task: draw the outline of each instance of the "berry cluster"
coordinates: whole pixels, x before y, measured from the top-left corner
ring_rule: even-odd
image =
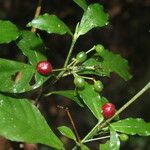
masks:
[[[47,61],[40,61],[37,65],[36,69],[38,73],[42,74],[43,75],[47,76],[51,73],[53,68],[52,67],[51,63]],[[116,112],[116,110],[115,105],[114,105],[111,103],[104,103],[106,104],[102,105],[102,112],[103,116],[107,119],[112,117]],[[84,88],[86,80],[85,82],[85,80],[82,76],[76,75],[74,77],[74,83],[76,87],[80,89]],[[80,63],[84,62],[87,58],[87,53],[86,53],[83,51],[82,51],[78,53],[76,57],[76,62],[77,64]],[[94,83],[93,87],[96,92],[101,92],[103,90],[103,86],[102,82],[98,80],[98,81],[93,80],[94,82]],[[95,51],[99,54],[104,50],[104,48],[102,45],[98,47],[100,48]],[[119,137],[121,138],[124,136]]]

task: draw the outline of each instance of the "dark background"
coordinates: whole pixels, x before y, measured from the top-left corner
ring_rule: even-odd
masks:
[[[126,102],[133,96],[149,81],[150,77],[150,12],[150,0],[88,0],[89,3],[98,2],[103,5],[105,9],[110,15],[110,23],[107,27],[100,29],[94,29],[84,36],[80,37],[75,48],[74,55],[83,50],[87,50],[94,45],[99,43],[103,44],[106,48],[111,50],[116,53],[120,53],[125,58],[129,61],[130,69],[133,76],[131,80],[126,82],[118,76],[114,74],[112,74],[111,78],[102,78],[105,88],[103,95],[107,97],[112,102],[116,104],[117,108],[121,107]],[[76,124],[80,136],[83,137],[94,125],[96,121],[89,111],[81,108],[65,98],[57,96],[52,96],[45,99],[41,100],[40,105],[41,110],[55,131],[59,125],[66,125],[71,127],[69,120],[64,111],[58,109],[57,105],[68,107]],[[35,10],[38,2],[37,0],[0,0],[0,19],[12,20],[20,29],[26,28],[26,24],[33,19]],[[58,16],[74,31],[76,23],[80,20],[83,12],[72,0],[43,0],[42,7],[42,14],[46,12],[51,14],[55,14]],[[48,48],[47,53],[49,60],[53,63],[54,68],[58,68],[62,66],[65,60],[70,44],[71,40],[68,35],[63,36],[53,35],[55,34],[49,35],[47,33],[38,31],[44,40],[47,47]],[[150,121],[150,114],[149,110],[150,106],[150,92],[148,91],[135,103],[122,113],[121,118],[130,117],[139,117],[143,118],[147,121]],[[127,142],[122,144],[121,150],[150,150],[150,138],[134,136]],[[8,45],[0,45],[1,50],[0,55],[1,58],[16,59],[22,61],[23,57],[22,55],[15,45],[15,42]],[[53,89],[70,89],[74,88],[71,76],[69,78],[59,81]],[[96,150],[99,142],[95,143],[90,143],[89,146],[92,150]],[[63,137],[62,138],[68,145],[67,149],[71,149],[71,141]],[[40,150],[47,150],[48,148],[40,146]]]

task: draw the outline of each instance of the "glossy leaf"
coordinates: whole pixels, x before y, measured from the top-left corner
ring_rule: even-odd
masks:
[[[104,12],[103,7],[103,6],[97,3],[89,5],[87,9],[84,13],[78,28],[78,36],[86,34],[87,32],[94,28],[98,27],[102,27],[108,24],[108,14]]]
[[[18,46],[26,57],[27,57],[30,64],[34,66],[35,69],[39,61],[47,60],[46,55],[46,49],[41,38],[36,35],[35,33],[28,31],[23,31],[21,35],[22,39],[18,42]],[[37,72],[35,72],[35,75],[34,73],[36,83],[34,84],[32,88],[34,89],[38,87],[44,83],[49,77],[45,76],[42,75]]]
[[[108,141],[104,144],[100,144],[99,149],[100,150],[110,150],[110,141]]]
[[[39,61],[47,60],[46,56],[46,52],[42,39],[35,34],[35,33],[28,31],[23,31],[21,35],[21,39],[18,44],[18,46],[26,57],[27,57],[30,64],[36,66]]]
[[[129,72],[129,70],[128,61],[120,56],[119,54],[115,54],[107,50],[105,50],[101,52],[100,56],[102,57],[103,61],[102,65],[100,66],[102,67],[104,72],[109,72],[107,73],[114,72],[115,72],[119,75],[124,79],[126,80],[131,79],[132,76],[131,75]],[[99,46],[95,47],[98,48],[98,47]]]
[[[108,71],[104,71],[101,66],[102,62],[103,64],[103,60],[100,56],[96,55],[93,55],[92,57],[88,59],[83,63],[83,67],[82,67],[77,70],[79,74],[90,74],[97,75],[101,77],[102,76],[110,76],[110,73]]]
[[[80,6],[84,11],[86,11],[88,7],[86,0],[73,0],[76,4]]]
[[[53,91],[46,95],[57,94],[63,96],[70,99],[71,100],[75,101],[79,106],[83,107],[82,100],[77,94],[74,90],[68,90],[64,91]]]
[[[84,88],[80,90],[79,88],[78,92],[80,96],[83,100],[84,102],[88,107],[94,115],[99,121],[102,121],[103,119],[103,117],[101,113],[102,112],[101,107],[104,99],[95,91],[93,85],[91,85],[87,83],[86,83]]]
[[[20,33],[17,27],[12,22],[8,21],[0,20],[0,44],[7,43],[8,43],[15,40],[19,37]]]
[[[72,35],[71,31],[70,30],[58,17],[54,15],[50,15],[46,13],[47,14],[41,15],[38,17],[34,19],[29,23],[28,24],[27,26],[30,27],[31,27],[31,26],[41,30],[43,30],[49,33],[54,33],[62,35],[68,33]]]
[[[114,72],[116,73],[123,78],[123,79],[128,80],[132,78],[132,76],[129,72],[129,70],[128,61],[120,56],[120,55],[112,53],[111,51],[106,50],[102,51],[100,55],[96,54],[91,58],[90,58],[82,64],[87,67],[92,67],[96,69],[86,69],[82,71],[79,72],[82,74],[94,74],[100,76],[110,76],[110,73]],[[97,47],[98,49],[98,46]]]
[[[0,135],[4,137],[13,141],[16,141],[30,143],[39,143],[44,144],[57,149],[61,149],[63,148],[63,144],[62,143],[53,132],[50,128],[41,114],[37,108],[27,100],[25,99],[17,99],[0,94],[0,116],[1,120],[0,127]]]
[[[119,150],[120,148],[120,143],[118,135],[115,130],[114,131],[111,127],[110,129],[110,149],[113,150]]]
[[[82,144],[80,147],[81,150],[90,150],[87,146]]]
[[[69,128],[65,126],[62,126],[58,128],[59,132],[61,132],[61,134],[75,141],[76,141],[76,137],[73,131]]]
[[[0,80],[1,82],[0,87],[0,91],[3,92],[17,93],[21,93],[32,90],[40,86],[45,82],[45,78],[49,78],[50,77],[41,76],[41,78],[35,78],[35,83],[33,84],[31,84],[32,78],[34,78],[34,75],[37,73],[35,67],[24,63],[22,63],[15,61],[3,59],[0,59]],[[17,79],[15,79],[16,77],[17,75]],[[18,74],[19,72],[19,76]]]
[[[0,91],[2,92],[6,92],[19,93],[27,91],[31,89],[31,86],[29,84],[30,80],[31,80],[34,73],[35,72],[32,66],[22,63],[9,60],[4,59],[0,59],[0,80],[1,82],[0,87]],[[15,81],[15,79],[16,75],[20,72],[19,78]]]
[[[131,135],[135,135],[137,134],[141,136],[149,136],[150,134],[150,123],[146,123],[143,119],[137,118],[138,119],[130,118],[126,118],[128,119],[121,120],[117,122],[111,123],[111,126],[115,131]]]

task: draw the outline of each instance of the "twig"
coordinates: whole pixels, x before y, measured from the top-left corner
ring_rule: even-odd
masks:
[[[110,134],[109,136],[100,137],[92,139],[90,139],[83,142],[85,143],[91,142],[104,139],[110,138]]]
[[[39,0],[38,5],[36,9],[34,18],[37,18],[39,16],[41,12],[41,8],[42,0]],[[34,32],[35,33],[37,29],[34,27],[32,27],[31,32]]]
[[[66,59],[63,67],[66,68],[67,67],[72,53],[76,42],[78,38],[77,35],[78,28],[79,24],[77,24],[74,35],[73,34],[71,45],[69,49],[69,51]],[[64,75],[65,71],[64,69],[63,71],[62,71],[57,75],[55,80],[53,81],[52,82],[53,85],[55,83]]]
[[[64,108],[61,106],[59,106],[57,107],[65,111],[66,112],[69,119],[73,128],[77,138],[77,139],[80,144],[80,138],[76,127],[70,112],[68,108]]]
[[[40,103],[38,103],[43,91],[43,87],[41,86],[40,90],[38,91],[39,93],[36,98],[34,102],[34,105],[38,107],[39,107],[38,104]]]
[[[81,142],[82,143],[86,142],[85,141],[93,136],[93,133],[95,133],[95,131],[100,124],[100,122],[98,122],[92,129],[83,139]]]
[[[93,51],[94,49],[95,51],[95,46],[94,46],[85,53],[87,54]]]

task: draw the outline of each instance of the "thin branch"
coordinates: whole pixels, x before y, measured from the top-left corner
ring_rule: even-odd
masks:
[[[38,5],[35,12],[34,18],[37,18],[39,16],[41,12],[41,8],[42,0],[39,0]],[[32,26],[31,32],[34,32],[35,33],[37,29],[33,27]]]
[[[37,92],[39,92],[34,102],[32,103],[38,108],[39,107],[38,103],[39,105],[39,100],[43,92],[43,87],[41,86],[39,91]]]
[[[95,131],[100,124],[100,122],[98,122],[92,129],[83,139],[81,142],[82,143],[83,143],[88,139],[92,137],[94,135]]]
[[[61,106],[59,106],[57,107],[65,111],[66,112],[69,119],[73,128],[77,138],[77,140],[80,144],[80,138],[76,127],[70,112],[68,108],[64,108]]]
[[[95,46],[94,46],[85,53],[87,54],[93,51],[94,49],[95,51]]]
[[[83,142],[85,143],[91,142],[104,139],[110,138],[110,134],[109,136],[100,137],[92,139],[90,139]]]

